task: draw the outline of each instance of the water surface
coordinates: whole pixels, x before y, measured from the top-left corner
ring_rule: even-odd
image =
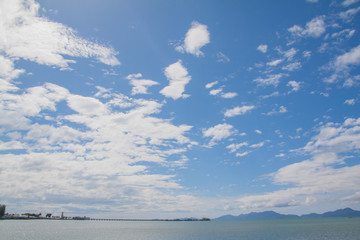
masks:
[[[203,222],[175,222],[153,221],[86,221],[64,220],[4,220],[0,221],[0,240],[70,240],[78,240],[82,239],[91,240],[111,240],[115,239],[128,240],[163,240],[167,239],[176,240],[214,240],[223,239],[240,240],[244,239],[259,240],[278,239],[329,240],[360,240],[360,218],[330,218],[328,219],[298,219],[276,220],[230,220]]]

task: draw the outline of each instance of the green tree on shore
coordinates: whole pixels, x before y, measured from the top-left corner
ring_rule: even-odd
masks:
[[[5,210],[6,206],[4,205],[0,205],[0,218],[4,216],[5,214]]]

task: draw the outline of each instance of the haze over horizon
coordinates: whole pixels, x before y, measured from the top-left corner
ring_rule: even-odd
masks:
[[[47,212],[98,217],[135,218],[217,217],[223,215],[267,211],[290,214],[320,213],[348,207],[360,210],[360,90],[360,18],[360,0],[207,1],[124,0],[90,1],[0,0],[0,204],[6,204],[8,212]]]

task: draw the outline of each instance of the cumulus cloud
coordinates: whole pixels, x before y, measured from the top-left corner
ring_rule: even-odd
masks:
[[[351,166],[346,166],[343,162],[347,160],[340,155],[356,155],[360,145],[360,119],[348,118],[341,124],[330,123],[320,128],[319,133],[312,138],[305,147],[298,151],[310,153],[311,157],[310,159],[290,164],[269,175],[275,185],[285,186],[283,190],[279,190],[259,195],[252,195],[241,197],[237,199],[238,208],[247,209],[285,207],[300,205],[306,205],[313,201],[316,196],[321,197],[326,202],[330,192],[333,199],[334,195],[342,201],[359,201],[358,195],[360,188],[358,184],[360,177],[358,173],[360,169],[360,165],[356,164]],[[278,156],[283,158],[283,155]]]
[[[219,81],[213,81],[215,82],[211,82],[205,85],[205,86],[207,89],[211,88],[219,83],[217,82]]]
[[[356,47],[352,48],[349,52],[345,53],[344,54],[337,57],[334,62],[335,67],[339,70],[342,70],[352,65],[359,65],[360,63],[360,45],[359,45]]]
[[[114,66],[121,64],[115,56],[116,52],[112,49],[86,40],[78,36],[74,30],[62,24],[51,21],[43,17],[39,16],[39,12],[40,5],[32,0],[15,0],[8,2],[2,2],[1,7],[2,11],[0,25],[0,34],[2,37],[0,40],[0,50],[11,58],[20,58],[36,62],[36,63],[64,68],[68,68],[69,64],[75,62],[74,58],[65,58],[65,56],[74,57],[93,57],[102,63]]]
[[[325,17],[323,16],[319,16],[306,23],[305,29],[300,26],[296,25],[295,25],[287,30],[295,36],[304,37],[312,37],[317,38],[321,36],[325,31],[326,30],[326,26],[324,21]]]
[[[243,157],[249,154],[250,153],[252,152],[248,150],[247,151],[237,152],[241,149],[248,146],[249,144],[247,142],[243,142],[241,143],[235,144],[231,144],[226,147],[228,149],[230,149],[229,153],[236,153],[235,156],[238,157]]]
[[[223,115],[226,117],[232,117],[245,114],[246,113],[255,108],[255,106],[253,105],[245,105],[241,107],[238,106],[232,109],[230,109],[226,110],[225,114]]]
[[[235,130],[232,125],[225,123],[223,124],[219,124],[213,127],[208,128],[203,130],[203,136],[206,137],[210,137],[211,139],[210,143],[208,144],[211,146],[216,144],[216,142],[229,137],[235,133]]]
[[[239,94],[235,92],[230,92],[224,93],[223,90],[223,85],[222,87],[215,89],[210,90],[209,93],[211,95],[215,96],[217,95],[221,97],[226,99],[230,99],[235,97]],[[218,84],[218,81],[216,81],[208,84],[206,84],[206,88],[211,88],[217,84]]]
[[[290,91],[291,92],[296,92],[300,90],[302,82],[290,81],[287,83],[287,87],[288,86],[292,88]]]
[[[198,57],[202,55],[203,55],[203,53],[200,49],[204,46],[210,43],[210,34],[207,28],[208,27],[195,21],[191,23],[191,27],[186,34],[184,41],[182,45],[176,47],[176,50],[180,52],[184,52],[192,54]]]
[[[328,64],[328,68],[335,71],[328,77],[324,78],[324,82],[330,83],[334,83],[344,78],[344,77],[349,75],[351,70],[354,66],[356,66],[360,65],[360,45],[358,45],[347,52],[339,56],[338,56],[332,61]],[[358,75],[351,77],[346,80],[343,85],[345,87],[350,87],[356,85],[358,77]]]
[[[247,142],[241,142],[243,143],[234,144],[234,143],[227,146],[227,147],[225,148],[230,149],[230,153],[233,153],[240,149],[249,145]]]
[[[238,94],[235,92],[227,92],[229,93],[225,93],[221,94],[221,97],[227,99],[233,98],[237,96]]]
[[[259,51],[263,53],[266,53],[268,49],[268,46],[264,44],[262,44],[258,46],[257,49]]]
[[[173,168],[183,167],[187,160],[185,153],[189,145],[194,144],[185,135],[192,127],[187,125],[173,125],[170,120],[152,116],[161,111],[162,104],[150,100],[134,99],[100,88],[97,97],[77,95],[58,85],[46,83],[44,85],[27,89],[24,93],[8,93],[0,95],[0,126],[5,137],[0,141],[0,150],[7,150],[7,154],[0,155],[2,170],[0,181],[7,184],[1,184],[0,189],[4,198],[16,200],[26,198],[29,209],[39,199],[46,200],[49,209],[60,207],[70,212],[71,206],[63,203],[80,201],[89,207],[101,210],[104,205],[94,204],[94,199],[98,202],[109,202],[107,208],[118,213],[126,203],[128,208],[149,211],[154,205],[148,207],[147,200],[156,201],[155,208],[161,211],[178,210],[185,206],[192,208],[190,201],[197,201],[193,196],[174,193],[169,195],[168,190],[175,191],[182,188],[175,180],[175,175],[151,173],[144,162],[150,162]],[[180,208],[173,204],[178,197],[183,204]],[[32,179],[24,185],[25,179]],[[24,152],[18,153],[14,150]]]
[[[136,74],[131,74],[126,77],[126,78],[130,80],[130,84],[133,86],[131,95],[142,94],[147,94],[147,89],[152,86],[160,84],[157,82],[152,80],[146,79],[142,79],[142,74],[140,73]]]
[[[180,98],[186,98],[190,96],[182,93],[185,91],[185,86],[190,82],[191,78],[191,77],[188,73],[187,69],[182,65],[182,61],[180,60],[170,65],[164,71],[165,75],[169,81],[169,85],[161,90],[160,93],[167,97],[174,98],[172,99],[176,100]]]
[[[221,88],[217,89],[214,89],[210,90],[209,94],[210,92],[210,95],[218,95],[219,94],[224,90]]]

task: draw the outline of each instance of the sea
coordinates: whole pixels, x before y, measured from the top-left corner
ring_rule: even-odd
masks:
[[[7,240],[98,240],[210,240],[272,240],[270,239],[279,240],[283,239],[300,240],[360,240],[360,218],[323,218],[319,219],[297,219],[275,220],[228,220],[194,221],[190,222],[182,221],[110,221],[76,220],[0,220],[0,240]]]

